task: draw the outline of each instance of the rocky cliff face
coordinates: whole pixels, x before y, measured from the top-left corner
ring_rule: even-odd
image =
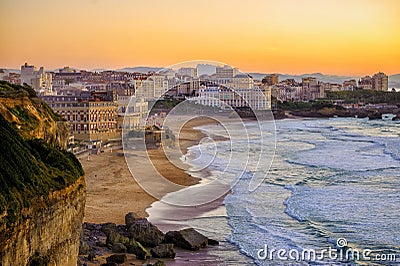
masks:
[[[45,140],[47,143],[65,148],[69,132],[69,126],[67,121],[64,121],[53,112],[50,107],[34,95],[28,93],[25,89],[29,89],[30,88],[8,84],[10,85],[7,91],[3,90],[4,86],[4,82],[0,82],[0,114],[17,129],[18,133],[25,139],[32,139],[37,138]]]
[[[41,101],[30,87],[14,85],[0,81],[0,266],[17,265],[77,265],[79,242],[84,211],[86,192],[83,169],[74,155],[64,150],[69,128],[68,124],[57,117],[46,104]]]
[[[72,185],[60,190],[50,193],[47,204],[43,201],[30,208],[25,209],[21,214],[23,218],[17,223],[10,227],[0,229],[0,236],[1,266],[12,265],[33,265],[76,266],[79,249],[79,243],[83,217],[85,200],[85,185],[83,176]]]

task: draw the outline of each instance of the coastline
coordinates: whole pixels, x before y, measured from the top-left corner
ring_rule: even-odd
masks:
[[[94,223],[106,223],[110,222],[118,224],[124,224],[125,213],[134,212],[140,217],[149,217],[147,210],[160,201],[143,190],[130,173],[128,166],[125,160],[123,150],[109,150],[96,155],[80,155],[79,159],[85,171],[85,175],[87,186],[87,197],[85,209],[85,214],[83,222]],[[182,169],[177,167],[168,161],[162,149],[148,151],[149,157],[157,170],[162,170],[162,175],[171,181],[187,187],[199,184],[201,178],[192,176],[187,172],[191,166],[185,163],[186,168]],[[206,136],[202,131],[194,128],[216,122],[215,120],[204,118],[202,118],[191,121],[184,126],[180,131],[179,136],[179,147],[185,155],[189,148],[193,146],[198,145],[201,139]],[[200,257],[191,252],[177,249],[177,260],[166,260],[166,264],[181,265],[185,262],[202,259],[209,260],[211,256],[206,250],[202,250]],[[210,206],[194,209],[187,213],[183,213],[183,215],[188,215],[192,218],[219,207],[224,197],[221,197]],[[143,261],[136,260],[134,254],[128,257],[129,262],[143,263]],[[103,262],[109,253],[96,258],[98,262]],[[133,155],[139,157],[144,156],[143,152],[138,151]],[[162,191],[163,196],[175,191]],[[140,174],[146,175],[146,169],[142,169]],[[204,171],[204,176],[208,175],[207,171]],[[161,226],[160,230],[166,229]],[[225,140],[221,136],[220,140]]]
[[[143,190],[132,176],[126,163],[124,158],[123,150],[108,150],[103,153],[77,156],[84,169],[87,186],[87,198],[86,202],[84,222],[101,223],[110,222],[124,224],[124,217],[127,212],[135,212],[141,217],[147,217],[148,215],[145,210],[154,202],[158,200]],[[187,172],[189,165],[187,165],[187,169],[181,169],[170,163],[163,153],[162,149],[148,151],[155,167],[162,168],[163,175],[172,181],[175,181],[182,185],[187,186],[193,185],[199,182],[198,178],[190,176]],[[211,120],[203,119],[192,123],[182,129],[180,136],[180,149],[186,151],[190,147],[198,144],[205,134],[199,130],[193,129],[195,127],[208,124]],[[144,156],[139,151],[135,156]],[[146,175],[146,169],[143,169],[143,174]],[[168,193],[173,191],[165,191],[164,196]]]

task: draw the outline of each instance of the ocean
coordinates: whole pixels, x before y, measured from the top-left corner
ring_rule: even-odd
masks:
[[[221,265],[395,265],[400,263],[400,122],[345,118],[327,119],[282,120],[276,121],[273,129],[270,122],[247,122],[243,125],[234,123],[227,126],[209,125],[199,128],[211,135],[222,135],[231,137],[228,141],[204,141],[199,145],[190,148],[187,157],[194,175],[197,170],[206,166],[210,175],[207,179],[229,184],[232,188],[220,207],[184,222],[210,237],[221,240],[221,247],[209,252],[218,257]]]

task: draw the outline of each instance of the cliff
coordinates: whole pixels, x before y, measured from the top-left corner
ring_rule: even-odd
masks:
[[[30,87],[0,82],[0,231],[0,265],[76,265],[79,246],[79,241],[83,216],[86,193],[82,167],[74,155],[64,150],[69,128],[67,123],[54,114],[50,108],[38,98]]]
[[[55,114],[48,105],[36,97],[35,91],[30,87],[25,85],[23,86],[11,84],[4,81],[0,81],[0,113],[8,122],[12,124],[19,134],[25,139],[33,139],[38,138],[43,140],[48,143],[65,149],[69,130],[67,121],[62,121],[62,118]]]

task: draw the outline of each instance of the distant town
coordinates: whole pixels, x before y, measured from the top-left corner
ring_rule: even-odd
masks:
[[[388,88],[388,76],[381,72],[356,79],[347,80],[342,83],[332,83],[320,81],[313,77],[302,77],[300,82],[292,78],[280,80],[278,74],[269,74],[260,79],[255,79],[251,75],[240,72],[237,68],[229,66],[215,66],[215,73],[198,75],[198,67],[184,67],[177,69],[163,69],[159,71],[137,72],[116,71],[112,70],[96,71],[77,70],[69,67],[65,67],[56,71],[47,71],[41,66],[38,70],[35,66],[24,63],[18,73],[4,69],[0,69],[0,79],[13,84],[26,84],[34,88],[38,96],[43,99],[55,112],[70,122],[71,144],[75,141],[81,141],[89,143],[93,141],[120,139],[122,128],[136,130],[140,130],[144,120],[149,114],[149,109],[160,97],[164,99],[187,100],[194,99],[195,103],[223,110],[231,108],[250,108],[254,110],[268,110],[276,108],[275,102],[311,102],[321,99],[325,99],[330,92],[339,92],[363,90],[385,92],[396,91]],[[362,103],[350,104],[339,100],[334,103],[347,108],[361,107]]]

